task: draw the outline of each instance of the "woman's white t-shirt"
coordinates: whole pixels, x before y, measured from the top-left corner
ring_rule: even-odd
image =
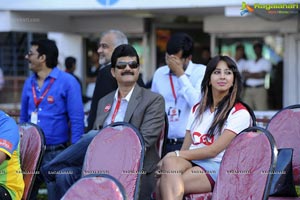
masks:
[[[191,144],[189,149],[193,149],[202,148],[210,145],[216,141],[219,137],[219,134],[211,137],[212,138],[208,137],[207,132],[213,121],[215,112],[212,113],[208,108],[203,114],[202,120],[199,124],[199,120],[195,119],[197,115],[198,109],[197,104],[192,110],[189,117],[186,129],[190,131],[193,143]],[[225,129],[229,130],[237,134],[243,130],[247,128],[252,124],[252,120],[250,115],[247,109],[241,103],[237,103],[231,110],[226,121],[225,122],[221,132],[221,135]],[[221,152],[215,157],[206,160],[208,160],[217,162],[221,162],[222,158],[224,154],[225,150]]]

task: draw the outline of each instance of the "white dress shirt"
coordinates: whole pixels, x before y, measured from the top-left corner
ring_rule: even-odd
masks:
[[[168,138],[182,138],[185,136],[186,126],[190,111],[193,106],[200,101],[201,87],[202,80],[204,76],[205,72],[206,66],[199,64],[195,64],[190,62],[184,74],[178,78],[172,73],[172,81],[174,86],[174,90],[176,94],[177,100],[176,102],[173,94],[169,76],[170,70],[168,66],[163,66],[157,69],[155,73],[154,73],[151,90],[162,95],[164,97],[166,105],[166,114],[170,113],[170,108],[177,108],[180,112],[177,120],[172,120],[170,115],[168,115],[169,121],[169,125]]]
[[[129,93],[128,93],[126,97],[122,98],[121,99],[121,103],[117,113],[116,114],[114,121],[115,122],[123,122],[125,117],[125,114],[127,109],[128,103],[131,97],[132,93],[134,89],[134,86]],[[111,124],[112,120],[113,113],[115,112],[116,107],[118,99],[118,93],[119,89],[117,89],[114,98],[114,100],[112,108],[104,123],[104,126]]]

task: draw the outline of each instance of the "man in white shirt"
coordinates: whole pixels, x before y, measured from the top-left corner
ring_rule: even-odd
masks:
[[[268,108],[267,95],[267,91],[264,86],[265,79],[266,73],[270,73],[272,66],[270,62],[264,58],[262,56],[262,47],[263,47],[262,43],[255,43],[253,47],[256,55],[256,60],[251,60],[247,62],[242,72],[242,74],[245,80],[245,82],[244,101],[254,110],[267,110]]]
[[[169,125],[168,136],[166,143],[166,148],[164,154],[168,152],[180,149],[185,135],[185,129],[190,111],[193,106],[200,101],[201,84],[206,68],[204,65],[196,64],[192,63],[193,41],[191,37],[184,33],[173,34],[167,44],[166,61],[167,65],[159,68],[154,74],[151,90],[160,94],[165,98],[166,112],[168,116]]]

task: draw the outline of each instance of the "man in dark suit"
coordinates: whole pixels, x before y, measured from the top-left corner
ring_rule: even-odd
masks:
[[[99,69],[97,77],[94,91],[90,110],[88,118],[88,124],[87,131],[91,130],[93,126],[96,116],[97,108],[99,99],[100,99],[109,93],[117,89],[118,85],[116,79],[112,75],[110,71],[111,67],[111,57],[112,53],[116,47],[122,44],[128,44],[128,40],[125,34],[118,30],[108,30],[102,34],[100,40],[98,49],[100,69]],[[144,84],[141,78],[138,78],[138,84],[144,88]]]
[[[135,126],[140,132],[144,139],[146,151],[143,169],[147,173],[142,175],[139,199],[143,200],[150,199],[150,195],[155,186],[154,171],[159,160],[160,159],[156,148],[156,144],[163,127],[164,119],[164,112],[165,106],[163,97],[146,89],[140,87],[137,83],[140,69],[139,64],[139,58],[134,48],[130,45],[125,44],[117,47],[112,54],[111,63],[112,66],[111,71],[112,76],[117,79],[118,89],[110,93],[99,100],[96,119],[93,128],[99,129],[113,122],[123,121],[128,122]],[[60,198],[75,181],[80,178],[81,170],[86,150],[93,137],[100,131],[91,131],[83,136],[79,142],[71,146],[64,151],[55,159],[42,169],[42,173],[49,184],[56,184],[57,198]]]

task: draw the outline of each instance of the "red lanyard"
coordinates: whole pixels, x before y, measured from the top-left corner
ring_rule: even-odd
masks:
[[[173,96],[175,100],[175,106],[177,102],[177,98],[174,86],[172,77],[171,73],[169,73],[169,77],[172,91]]]
[[[112,116],[111,122],[112,124],[115,120],[117,114],[120,107],[121,102],[121,98],[118,97],[117,103]]]
[[[37,108],[44,98],[50,89],[50,88],[52,85],[55,79],[53,77],[50,81],[50,82],[47,87],[43,94],[41,95],[39,99],[37,99],[36,91],[34,85],[33,83],[32,85],[32,91],[34,99],[34,101],[36,108]]]

